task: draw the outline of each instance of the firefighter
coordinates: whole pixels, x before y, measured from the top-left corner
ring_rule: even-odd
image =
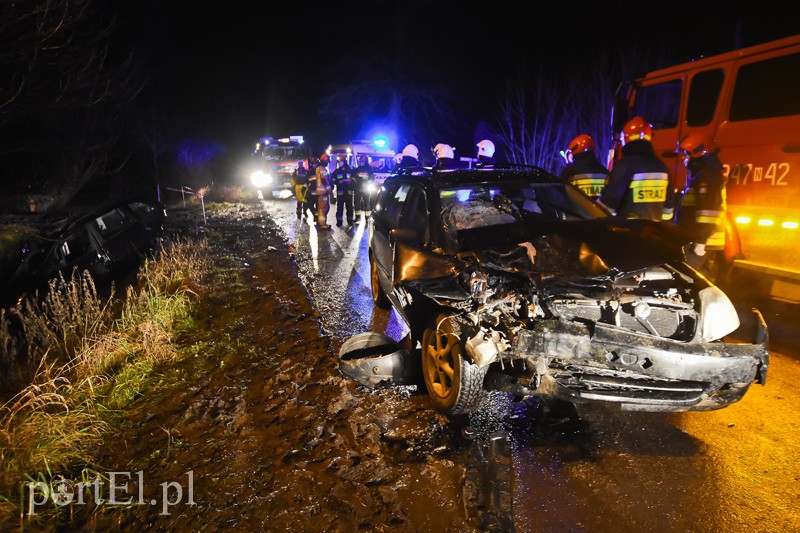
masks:
[[[676,151],[684,157],[684,163],[688,171],[687,184],[680,197],[675,218],[678,225],[687,229],[696,236],[696,240],[686,247],[687,262],[695,269],[707,275],[711,273],[711,266],[717,261],[722,261],[725,239],[726,183],[721,162],[718,156],[718,150],[713,150],[711,145],[705,137],[698,133],[691,133],[679,141]]]
[[[433,149],[436,161],[434,168],[438,170],[447,170],[457,168],[454,159],[454,150],[449,144],[438,143]]]
[[[401,168],[414,167],[419,166],[419,151],[417,147],[413,144],[407,144],[404,148],[401,154],[401,158],[398,166]]]
[[[336,226],[343,226],[343,220],[345,216],[349,227],[354,224],[354,190],[357,182],[356,175],[352,167],[348,163],[346,155],[342,154],[337,159],[336,163],[337,167],[331,175],[331,180],[336,190]]]
[[[308,208],[308,175],[305,166],[304,161],[301,160],[297,162],[297,168],[293,171],[290,183],[296,200],[296,210],[297,218],[302,220],[305,216],[305,213]]]
[[[328,167],[329,157],[327,153],[323,153],[319,159],[319,165],[315,168],[316,180],[316,186],[314,192],[317,199],[317,219],[316,228],[323,230],[328,230],[332,228],[327,222],[327,218],[330,208],[330,197],[332,189]]]
[[[374,172],[372,167],[366,154],[359,155],[359,165],[355,168],[356,182],[354,196],[354,202],[355,216],[358,222],[362,222],[362,212],[364,220],[368,217],[371,210],[371,195],[374,184]]]
[[[478,158],[477,168],[483,168],[490,169],[494,168],[495,162],[494,153],[495,155],[495,145],[491,140],[485,139],[477,143],[477,160]]]
[[[581,134],[571,140],[566,151],[561,153],[567,163],[561,174],[561,178],[567,183],[574,185],[595,201],[599,198],[600,194],[608,179],[609,173],[608,169],[600,163],[595,154],[596,145],[592,137],[587,134]]]
[[[639,115],[625,123],[623,130],[623,146],[621,159],[615,163],[605,186],[601,192],[598,202],[613,211],[616,215],[631,218],[643,218],[655,220],[671,220],[673,216],[675,194],[670,182],[669,168],[656,156],[651,142],[653,135],[652,126]]]
[[[307,200],[306,206],[311,213],[309,220],[317,218],[317,196],[315,192],[317,183],[316,176],[316,169],[319,165],[319,158],[316,156],[311,156],[308,160],[308,168],[307,172],[308,184],[308,189],[306,194]]]

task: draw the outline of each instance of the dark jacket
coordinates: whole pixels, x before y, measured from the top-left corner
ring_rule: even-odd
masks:
[[[696,235],[696,242],[705,244],[707,250],[720,250],[724,248],[725,240],[726,185],[721,161],[715,153],[709,153],[697,158],[691,158],[688,166],[689,174],[687,186],[682,193],[676,215],[676,220],[679,225],[687,229]]]
[[[567,165],[563,170],[560,177],[567,183],[571,184],[583,191],[586,195],[595,200],[599,197],[607,182],[610,173],[606,167],[601,164],[592,151],[585,151],[573,156],[573,162]]]
[[[668,168],[656,155],[650,142],[645,140],[635,140],[623,146],[621,159],[615,163],[608,180],[600,195],[599,201],[616,212],[618,216],[643,218],[655,220],[668,220],[672,218],[674,206],[674,194]]]
[[[398,167],[399,168],[416,167],[420,165],[417,159],[409,156],[403,155]]]
[[[477,168],[490,169],[494,168],[496,162],[494,157],[490,157],[482,155],[478,156]]]
[[[438,158],[434,166],[435,169],[440,170],[453,169],[457,168],[454,158],[448,158],[444,157],[442,158]]]
[[[345,163],[341,167],[337,167],[331,174],[331,181],[336,190],[337,196],[354,190],[355,188],[357,177],[352,167]]]
[[[365,183],[369,183],[374,181],[374,173],[373,169],[369,163],[362,165],[360,165],[354,169],[356,177],[356,186],[358,190],[362,189]]]

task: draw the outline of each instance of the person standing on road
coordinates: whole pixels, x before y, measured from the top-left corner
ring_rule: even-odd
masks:
[[[307,176],[308,180],[307,201],[307,207],[311,214],[308,221],[316,220],[317,214],[317,197],[315,193],[317,181],[316,178],[316,169],[319,165],[319,159],[315,156],[311,156],[308,160],[308,165]]]
[[[355,216],[358,222],[362,222],[362,212],[364,220],[368,217],[371,210],[371,190],[374,186],[374,172],[372,167],[366,154],[359,155],[359,164],[355,169],[356,181],[354,195],[354,204]]]
[[[449,170],[457,168],[454,158],[454,149],[448,144],[439,143],[433,148],[433,152],[436,158],[436,162],[433,169],[440,170]]]
[[[477,168],[491,169],[494,168],[495,162],[494,153],[495,155],[495,145],[491,140],[485,139],[477,143]]]
[[[296,201],[296,210],[297,218],[302,220],[305,216],[305,213],[308,208],[308,176],[303,160],[297,162],[297,168],[292,172],[291,183]]]
[[[320,163],[315,170],[316,178],[316,187],[314,193],[317,198],[317,228],[323,230],[331,229],[331,227],[327,222],[327,218],[330,208],[330,198],[332,189],[328,167],[329,157],[327,153],[323,153],[320,157]]]
[[[688,245],[685,250],[688,264],[705,275],[712,274],[711,269],[715,262],[721,262],[725,243],[726,186],[722,163],[717,155],[720,150],[712,150],[712,146],[702,134],[691,133],[679,141],[676,151],[683,156],[685,165],[688,171],[687,186],[682,192],[675,217],[678,225],[687,229],[696,236],[696,240]]]
[[[401,158],[399,163],[398,168],[404,168],[415,167],[419,166],[419,151],[415,144],[407,144],[404,148],[401,154]]]
[[[642,218],[654,220],[671,220],[674,213],[674,191],[672,187],[668,167],[656,156],[651,142],[653,135],[652,126],[640,116],[636,116],[625,124],[623,132],[622,158],[614,164],[607,183],[602,191],[598,202],[613,211],[616,215],[631,218]]]
[[[348,163],[346,155],[343,154],[337,157],[336,168],[331,175],[331,180],[336,190],[336,226],[343,226],[343,222],[345,215],[349,227],[354,224],[354,190],[356,183],[356,176],[354,171]]]
[[[567,163],[560,176],[565,182],[573,185],[582,191],[589,197],[596,201],[599,197],[608,179],[610,172],[597,158],[595,152],[595,142],[589,134],[581,134],[571,140],[566,151],[561,153]]]

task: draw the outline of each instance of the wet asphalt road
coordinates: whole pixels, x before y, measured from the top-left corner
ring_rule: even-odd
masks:
[[[800,404],[800,353],[797,340],[797,311],[791,306],[766,304],[765,317],[772,333],[773,347],[767,385],[754,385],[741,402],[715,412],[674,414],[622,413],[599,408],[581,409],[579,423],[568,422],[548,433],[532,430],[534,423],[524,405],[498,405],[492,416],[470,422],[486,433],[495,431],[508,435],[508,447],[500,447],[490,466],[497,471],[497,485],[510,484],[512,501],[501,504],[507,507],[515,532],[562,531],[772,532],[800,531],[800,426],[797,415]],[[319,233],[313,226],[296,218],[293,199],[270,199],[263,202],[264,209],[283,229],[290,253],[294,254],[300,275],[323,318],[323,323],[337,350],[348,337],[364,331],[377,331],[399,340],[407,331],[397,314],[373,307],[370,294],[366,223]],[[328,222],[334,222],[333,205]],[[745,312],[749,301],[738,306]]]

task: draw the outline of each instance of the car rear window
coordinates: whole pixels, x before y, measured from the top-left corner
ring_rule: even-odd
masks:
[[[101,234],[105,236],[113,233],[124,227],[132,222],[132,218],[123,211],[119,209],[115,209],[95,219],[95,222]]]

